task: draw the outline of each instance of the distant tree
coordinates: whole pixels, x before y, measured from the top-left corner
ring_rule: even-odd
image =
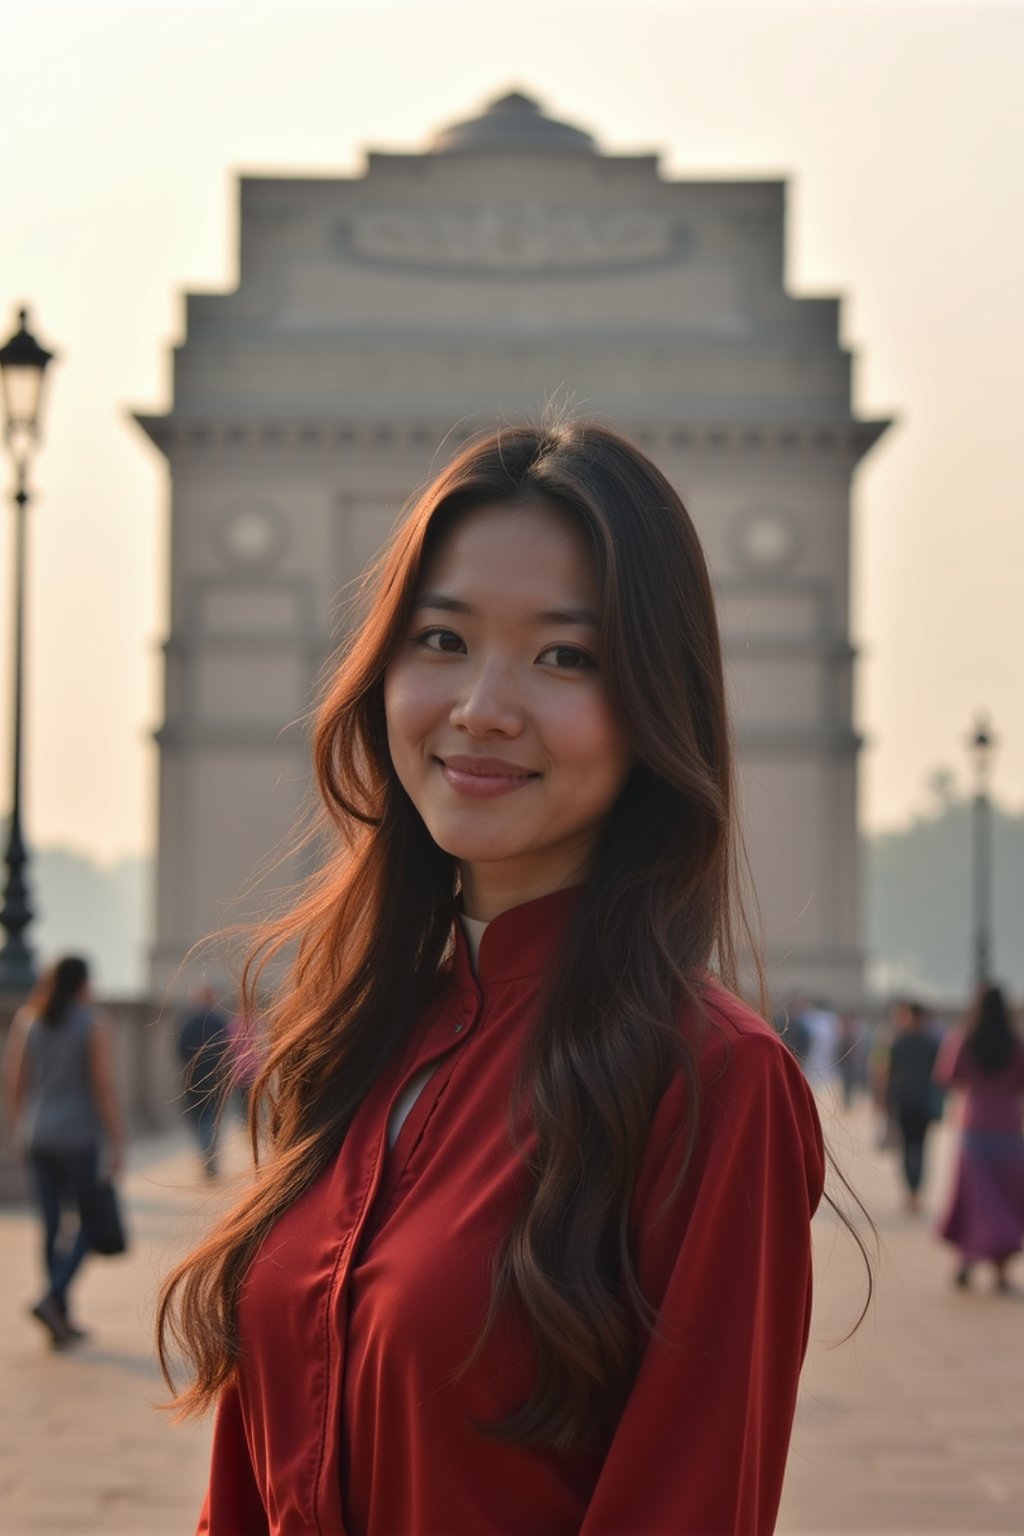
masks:
[[[971,880],[971,802],[956,792],[953,774],[940,768],[928,780],[932,808],[904,828],[867,839],[864,850],[864,934],[869,956],[869,979],[877,992],[914,991],[933,1001],[955,1002],[966,996],[972,983]],[[1024,993],[1024,815],[996,805],[993,809],[993,971],[1019,996]]]
[[[137,857],[126,858],[105,867],[83,852],[61,847],[32,847],[29,871],[30,897],[34,918],[28,936],[38,963],[44,965],[66,952],[82,953],[89,958],[99,992],[106,996],[140,995],[146,990],[147,950],[152,929],[151,915],[152,859]]]
[[[955,773],[946,765],[935,768],[927,777],[927,786],[935,804],[935,811],[940,814],[954,806],[957,799],[957,787]]]

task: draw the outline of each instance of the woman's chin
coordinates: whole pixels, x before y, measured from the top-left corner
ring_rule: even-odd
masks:
[[[462,865],[478,865],[495,864],[516,859],[528,854],[529,850],[518,843],[489,841],[480,839],[455,836],[440,836],[433,834],[436,844]]]

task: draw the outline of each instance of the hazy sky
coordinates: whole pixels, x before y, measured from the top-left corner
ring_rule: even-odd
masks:
[[[159,644],[165,632],[168,483],[163,461],[127,416],[169,407],[169,348],[182,339],[182,292],[233,288],[236,268],[235,178],[240,171],[360,174],[366,146],[420,150],[438,125],[471,114],[496,93],[517,86],[539,95],[552,114],[587,126],[608,151],[660,150],[665,174],[784,175],[789,179],[788,285],[795,294],[842,294],[844,343],[855,351],[855,406],[862,415],[900,418],[859,470],[854,494],[854,638],[860,648],[857,721],[870,740],[863,759],[862,821],[870,829],[898,824],[925,803],[925,776],[944,764],[966,781],[965,737],[977,708],[990,709],[1000,741],[995,788],[1009,806],[1023,806],[1024,455],[1020,452],[1024,253],[1024,8],[971,1],[970,6],[711,4],[475,4],[467,10],[381,0],[373,7],[286,0],[0,0],[0,339],[9,334],[18,300],[29,299],[39,338],[58,349],[31,511],[27,815],[31,839],[68,842],[106,859],[154,844],[155,752],[148,735],[161,718]],[[8,804],[9,634],[0,628],[0,808]],[[0,521],[0,612],[9,610],[10,515]]]

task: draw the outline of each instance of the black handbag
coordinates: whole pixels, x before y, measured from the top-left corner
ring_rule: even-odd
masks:
[[[89,1204],[88,1224],[92,1250],[102,1256],[114,1256],[125,1253],[128,1248],[128,1241],[115,1184],[109,1178],[98,1181]]]

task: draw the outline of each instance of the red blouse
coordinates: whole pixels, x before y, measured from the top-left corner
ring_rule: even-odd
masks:
[[[812,1097],[791,1055],[759,1017],[715,984],[708,991],[712,1022],[701,1061],[705,1092],[698,1152],[683,1188],[672,1196],[678,1127],[687,1112],[681,1079],[671,1082],[658,1105],[631,1210],[638,1278],[660,1317],[616,1430],[603,1451],[568,1455],[488,1438],[474,1426],[502,1418],[523,1402],[531,1384],[531,1345],[524,1326],[509,1314],[468,1366],[490,1298],[491,1264],[528,1190],[528,1176],[506,1130],[510,1085],[558,946],[573,894],[556,893],[501,915],[486,930],[474,978],[460,930],[450,979],[415,1029],[401,1060],[370,1090],[334,1163],[275,1225],[251,1268],[240,1307],[241,1361],[216,1413],[210,1485],[198,1529],[201,1536],[564,1536],[759,1536],[773,1530],[811,1311],[810,1221],[824,1182],[821,1131]],[[389,1152],[389,1111],[407,1080],[430,1060],[438,1063]]]

